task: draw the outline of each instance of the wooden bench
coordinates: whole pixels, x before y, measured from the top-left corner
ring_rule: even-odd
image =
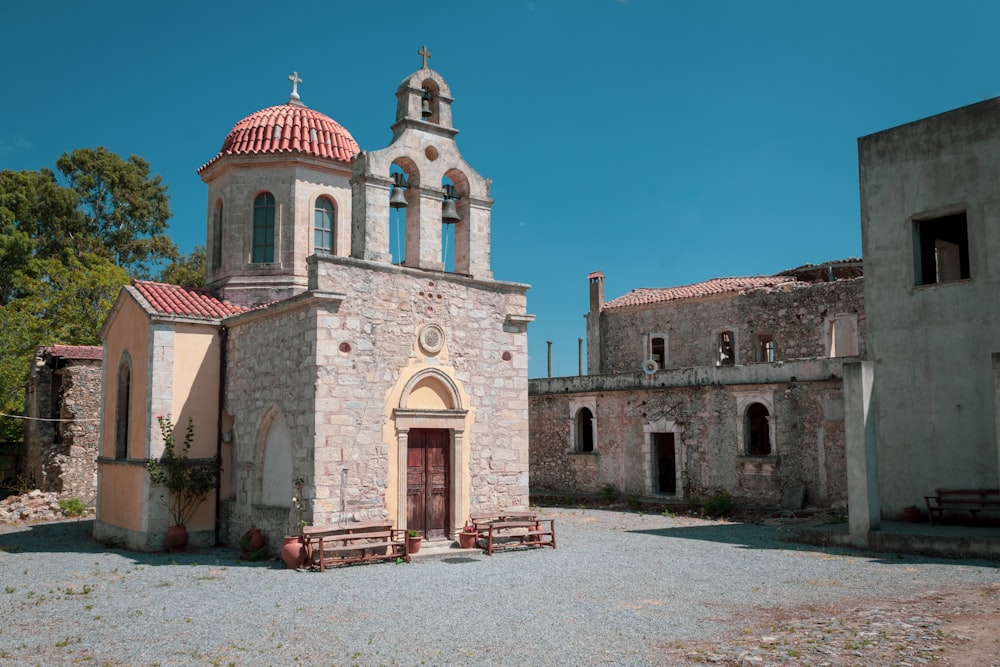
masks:
[[[980,511],[1000,511],[1000,489],[958,489],[936,488],[934,496],[925,496],[925,502],[927,507],[930,524],[934,524],[935,513],[940,519],[945,511],[969,511],[974,519]]]
[[[323,572],[327,567],[380,560],[410,560],[406,538],[406,531],[394,528],[391,521],[372,521],[341,524],[333,526],[305,526],[302,531],[311,552],[311,565]]]
[[[556,539],[553,519],[539,519],[536,513],[531,511],[515,511],[511,510],[488,514],[474,514],[470,518],[476,537],[476,547],[482,547],[489,556],[497,549],[516,547],[531,547],[550,546],[556,549]]]

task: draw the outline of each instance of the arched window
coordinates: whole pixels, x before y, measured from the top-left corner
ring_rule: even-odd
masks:
[[[335,210],[333,204],[328,198],[318,198],[315,205],[314,216],[314,253],[335,253],[334,242],[334,228]]]
[[[747,408],[745,420],[747,456],[767,456],[771,454],[771,447],[768,418],[769,414],[767,408],[760,403],[753,403]]]
[[[223,222],[223,203],[220,199],[218,203],[213,221],[212,248],[212,269],[218,269],[222,265],[222,244]]]
[[[593,414],[589,408],[583,407],[577,412],[576,419],[576,451],[585,453],[594,452]]]
[[[731,365],[735,365],[736,361],[735,344],[735,337],[733,332],[728,330],[723,330],[718,333],[717,338],[717,366]]]
[[[275,224],[275,199],[270,193],[264,192],[257,196],[254,201],[252,263],[269,263],[274,262]]]
[[[131,374],[129,361],[126,357],[122,362],[118,371],[116,402],[115,423],[115,459],[122,459],[127,458],[128,450],[129,430],[130,394],[130,378]]]

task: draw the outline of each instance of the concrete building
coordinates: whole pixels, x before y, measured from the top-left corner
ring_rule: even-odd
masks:
[[[26,481],[42,491],[58,493],[67,498],[77,498],[88,504],[95,500],[101,393],[102,347],[54,345],[37,349],[26,386],[24,452],[21,472]]]
[[[532,488],[572,493],[595,492],[610,484],[627,495],[701,498],[724,490],[743,503],[780,503],[786,492],[820,506],[846,499],[842,364],[864,357],[865,316],[861,260],[804,266],[772,276],[716,279],[681,287],[634,290],[610,301],[604,301],[604,275],[590,274],[590,310],[587,316],[587,376],[539,379],[530,381]]]
[[[273,545],[297,527],[291,497],[303,494],[306,520],[314,524],[389,518],[400,528],[421,529],[429,539],[450,539],[473,512],[504,508],[525,509],[528,503],[527,323],[525,284],[494,280],[490,260],[490,183],[463,160],[455,141],[451,93],[443,77],[426,66],[429,54],[422,48],[423,66],[399,84],[392,141],[384,149],[361,152],[346,128],[301,103],[296,73],[288,103],[258,111],[236,124],[219,153],[198,171],[208,186],[208,288],[206,292],[141,282],[124,290],[105,326],[105,390],[97,537],[120,539],[133,548],[160,549],[168,522],[161,490],[150,485],[145,462],[163,451],[155,416],[169,414],[180,428],[191,418],[196,429],[192,457],[219,457],[224,470],[219,492],[188,527],[193,543],[232,542],[251,526],[262,527]],[[398,253],[390,252],[391,222],[404,215]],[[450,258],[442,246],[453,235]]]
[[[998,488],[998,388],[1000,311],[996,295],[1000,286],[1000,182],[1000,99],[993,99],[859,138],[860,197],[865,275],[868,361],[849,370],[850,438],[850,524],[852,541],[863,545],[882,519],[898,519],[907,505],[923,506],[923,497],[938,488]]]

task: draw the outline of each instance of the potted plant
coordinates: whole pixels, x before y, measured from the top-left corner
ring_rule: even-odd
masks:
[[[169,416],[157,416],[157,420],[164,443],[164,450],[161,456],[148,462],[147,467],[151,483],[166,487],[168,494],[168,506],[171,523],[168,527],[165,545],[168,551],[184,551],[188,541],[186,526],[197,510],[217,484],[221,466],[217,460],[190,460],[189,455],[194,435],[193,420],[189,418],[184,438],[179,452],[175,447],[174,426]]]
[[[303,534],[303,528],[309,524],[305,519],[306,508],[303,491],[306,481],[301,477],[296,477],[292,483],[296,493],[292,498],[292,529],[289,535],[284,536],[280,557],[288,569],[297,569],[302,567],[310,560],[311,552],[308,543]]]
[[[475,548],[478,535],[473,526],[469,523],[467,523],[458,535],[460,548],[465,549]]]
[[[915,505],[911,505],[903,508],[903,514],[904,522],[909,523],[918,523],[920,520],[921,513],[919,508]]]
[[[415,554],[419,552],[422,539],[419,532],[411,529],[407,531],[407,554]]]

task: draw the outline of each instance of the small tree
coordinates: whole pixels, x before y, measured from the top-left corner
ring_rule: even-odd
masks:
[[[159,459],[153,459],[148,462],[148,471],[152,482],[166,487],[169,492],[169,510],[174,525],[186,525],[201,504],[216,486],[221,467],[217,461],[192,461],[187,457],[193,440],[193,420],[189,419],[180,453],[175,451],[174,426],[169,416],[157,416],[158,423],[165,446],[163,454]]]

